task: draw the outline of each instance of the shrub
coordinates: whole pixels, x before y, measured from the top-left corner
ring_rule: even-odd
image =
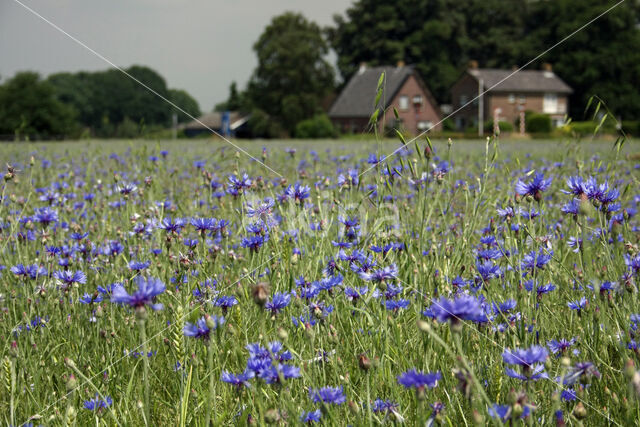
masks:
[[[296,125],[295,132],[295,137],[303,139],[326,138],[333,138],[337,136],[336,130],[327,115],[323,114],[319,114],[312,118],[301,121]]]
[[[546,114],[534,113],[528,114],[525,119],[526,123],[526,131],[529,133],[550,133],[552,130],[552,122],[550,116]]]
[[[505,121],[499,121],[498,126],[499,126],[500,132],[513,132],[514,130],[514,126],[512,123]],[[494,132],[493,131],[494,124],[493,120],[490,120],[485,122],[484,127],[485,132],[490,133]]]

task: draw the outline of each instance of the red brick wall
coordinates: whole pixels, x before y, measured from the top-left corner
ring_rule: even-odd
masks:
[[[438,131],[442,130],[442,124],[438,123],[441,119],[437,105],[433,105],[415,76],[410,75],[395,96],[391,102],[386,117],[388,124],[392,124],[395,119],[392,108],[396,108],[404,130],[411,134],[416,135],[424,131],[426,129],[418,129],[418,122],[431,122],[429,127],[434,126],[432,131]],[[407,96],[409,104],[407,109],[400,109],[400,97]],[[413,97],[419,94],[422,98],[422,104],[416,108],[413,104]]]
[[[478,95],[478,82],[466,72],[461,79],[452,87],[451,92],[452,96],[451,103],[454,112],[455,111],[473,99]],[[478,115],[478,101],[476,100],[470,104],[455,113],[450,119],[454,122],[457,129],[462,130],[469,128],[471,124],[477,123]],[[487,103],[485,98],[485,122],[486,120]],[[464,103],[462,98],[464,96]]]
[[[484,109],[483,118],[484,122],[492,120],[496,108],[501,108],[500,119],[514,124],[519,115],[519,105],[523,106],[525,111],[543,112],[543,105],[544,93],[521,93],[517,92],[509,93],[498,93],[490,92],[484,96]],[[466,73],[451,89],[452,99],[452,106],[454,111],[462,106],[461,98],[464,94],[467,103],[478,95],[478,81]],[[474,101],[451,117],[458,129],[466,129],[473,123],[477,123],[478,117],[478,102]],[[558,94],[558,114],[551,114],[552,120],[560,120],[568,110],[568,96]],[[514,102],[508,101],[512,93],[515,98]],[[520,102],[522,97],[524,102]]]

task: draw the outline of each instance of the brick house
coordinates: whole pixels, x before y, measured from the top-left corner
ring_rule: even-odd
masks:
[[[506,121],[514,124],[522,111],[550,114],[553,125],[557,127],[563,123],[565,115],[568,111],[568,95],[572,93],[572,89],[553,72],[549,64],[545,64],[543,70],[522,70],[512,75],[513,70],[491,69],[481,69],[473,64],[469,67],[451,89],[451,98],[453,111],[463,108],[454,115],[456,128],[462,130],[477,126],[479,120],[490,121],[497,115],[499,121]],[[479,103],[478,95],[485,90],[489,90],[480,98],[483,102]],[[469,105],[461,107],[471,101]]]
[[[386,81],[381,102],[387,114],[378,118],[380,132],[384,131],[383,126],[392,126],[400,128],[409,133],[416,135],[433,127],[434,132],[441,130],[441,113],[437,103],[424,82],[413,67],[398,63],[397,67],[389,66],[368,67],[363,63],[336,99],[329,110],[328,114],[334,125],[342,132],[357,133],[371,131],[369,121],[375,109],[374,103],[377,91],[377,86],[381,73],[385,73]],[[394,106],[397,110],[400,119],[396,121],[393,111]]]

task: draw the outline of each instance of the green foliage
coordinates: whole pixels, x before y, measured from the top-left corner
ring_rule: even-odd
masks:
[[[70,106],[76,111],[79,124],[88,129],[95,135],[102,137],[111,137],[119,135],[118,127],[126,129],[127,136],[133,129],[131,123],[123,123],[127,118],[137,125],[143,123],[149,126],[167,127],[171,125],[171,116],[175,109],[139,83],[144,84],[161,96],[173,102],[192,115],[197,117],[201,112],[197,103],[186,91],[168,89],[164,78],[151,68],[137,65],[124,70],[141,83],[136,82],[116,69],[94,72],[60,73],[49,76],[47,80],[55,89],[55,93],[59,101]],[[190,120],[186,114],[177,111],[180,123]]]
[[[214,107],[214,111],[218,112],[231,111],[241,111],[247,108],[246,101],[246,97],[244,92],[239,92],[237,88],[237,84],[234,80],[229,87],[229,96],[227,100],[223,102],[218,104]]]
[[[261,110],[280,128],[290,135],[294,134],[297,124],[301,121],[313,117],[322,111],[322,102],[334,86],[334,74],[331,66],[324,57],[328,52],[328,46],[316,24],[305,19],[302,15],[289,12],[274,18],[253,46],[258,58],[258,64],[249,83],[247,90],[248,101],[253,108]],[[264,134],[264,124],[258,129],[251,127],[254,132]]]
[[[373,65],[394,64],[399,60],[414,64],[439,102],[448,102],[449,89],[460,76],[470,60],[477,60],[482,67],[495,68],[508,68],[515,64],[523,65],[612,6],[599,0],[568,0],[546,1],[515,0],[507,2],[503,0],[399,0],[392,3],[381,0],[358,0],[343,15],[334,16],[334,25],[326,30],[330,42],[338,56],[337,65],[345,82],[356,72],[361,61]],[[633,118],[640,118],[640,95],[636,89],[640,78],[640,30],[637,25],[640,20],[640,5],[636,2],[625,2],[546,54],[542,60],[553,64],[555,72],[575,90],[570,99],[571,117],[582,117],[587,100],[595,94],[605,97],[613,114]]]
[[[338,54],[337,65],[345,81],[355,73],[360,63],[365,62],[372,65],[387,65],[402,60],[410,64],[414,64],[439,102],[446,102],[449,98],[449,89],[459,77],[469,60],[474,59],[489,67],[503,67],[511,64],[518,51],[518,44],[513,42],[525,36],[522,13],[527,0],[514,0],[509,8],[500,0],[472,0],[463,2],[452,0],[398,0],[392,4],[381,0],[360,0],[347,10],[346,16],[334,16],[334,27],[326,30],[332,46]]]
[[[582,137],[588,136],[596,134],[596,130],[598,127],[598,122],[594,121],[572,121],[572,122],[562,127],[562,131],[567,134]],[[599,130],[598,128],[598,133],[612,134],[615,133],[615,126],[611,123],[605,123]]]
[[[312,118],[304,120],[298,123],[295,130],[295,137],[304,139],[323,138],[336,138],[337,133],[327,114],[320,114]]]
[[[75,134],[78,130],[74,122],[74,110],[56,99],[53,86],[46,81],[42,81],[37,73],[31,72],[20,72],[0,86],[0,134],[8,135],[13,134],[16,139],[24,139],[63,138]]]
[[[190,117],[199,117],[201,113],[199,106],[196,100],[189,95],[186,91],[177,89],[169,89],[169,99],[180,108],[188,113],[188,115],[179,110],[175,109],[172,111],[178,114],[178,123],[190,122],[188,121],[194,120]]]
[[[514,130],[514,126],[511,122],[503,121],[499,121],[498,125],[501,132],[513,132]],[[486,121],[484,124],[484,128],[485,132],[489,132],[489,133],[493,132],[494,124],[493,120],[489,120],[491,121]]]
[[[552,130],[552,122],[550,116],[546,114],[534,113],[526,115],[525,120],[526,125],[525,128],[528,133],[550,133]]]

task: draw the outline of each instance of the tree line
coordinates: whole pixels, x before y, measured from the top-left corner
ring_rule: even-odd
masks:
[[[596,94],[603,99],[614,114],[627,120],[640,119],[640,8],[639,2],[624,2],[571,36],[576,31],[614,5],[613,1],[591,0],[409,0],[358,0],[342,15],[335,15],[333,25],[323,29],[298,14],[288,13],[274,18],[254,46],[258,59],[258,64],[245,90],[239,91],[235,82],[231,85],[229,99],[218,107],[225,108],[231,106],[253,112],[252,125],[264,136],[295,135],[300,122],[318,121],[331,99],[365,61],[369,65],[392,65],[400,61],[414,65],[439,103],[450,103],[450,87],[458,80],[470,61],[477,61],[480,67],[509,69],[525,64],[562,40],[567,39],[527,67],[539,69],[544,61],[551,63],[555,72],[573,88],[569,114],[581,121],[589,98]],[[325,57],[330,48],[336,53],[338,74],[342,83],[333,83],[333,74]]]
[[[118,70],[110,69],[103,71],[70,73],[66,72],[53,74],[44,79],[34,72],[20,72],[0,86],[0,135],[24,139],[70,138],[88,135],[99,137],[135,137],[170,127],[174,112],[180,122],[191,120],[187,115],[179,111]],[[149,67],[134,65],[124,71],[195,117],[201,114],[198,103],[184,90],[170,89],[161,75]]]
[[[310,136],[331,136],[334,132],[325,114],[335,96],[363,62],[372,65],[392,65],[399,61],[414,65],[440,104],[450,102],[449,90],[472,59],[482,67],[507,69],[523,65],[557,43],[563,42],[528,67],[539,68],[542,62],[552,63],[555,72],[574,89],[570,102],[570,115],[579,121],[590,96],[597,95],[604,100],[612,113],[629,121],[640,118],[640,2],[624,2],[577,32],[573,33],[616,3],[597,0],[398,0],[390,2],[382,0],[356,0],[344,15],[334,15],[333,25],[323,28],[298,13],[288,12],[273,18],[253,46],[258,62],[247,85],[242,89],[232,81],[227,100],[215,106],[215,111],[238,110],[250,115],[250,135],[263,137]],[[69,135],[78,131],[100,136],[129,136],[145,128],[170,126],[172,108],[116,69],[92,73],[59,73],[42,80],[34,73],[21,73],[0,87],[0,134]],[[161,76],[149,68],[135,65],[126,71],[195,116],[199,113],[198,103],[184,91],[169,89]],[[337,56],[337,71],[327,59],[331,49]],[[26,108],[37,100],[42,108]]]

